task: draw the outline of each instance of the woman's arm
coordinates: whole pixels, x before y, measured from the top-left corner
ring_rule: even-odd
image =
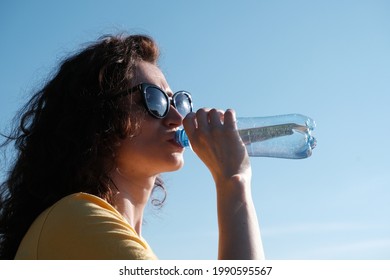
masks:
[[[194,151],[210,170],[216,184],[219,234],[219,250],[218,255],[219,259],[264,259],[264,254],[260,234],[259,226],[254,205],[251,196],[251,168],[249,158],[245,147],[237,131],[235,119],[235,114],[233,110],[228,110],[224,113],[216,110],[199,109],[196,113],[189,114],[185,119],[183,123]]]

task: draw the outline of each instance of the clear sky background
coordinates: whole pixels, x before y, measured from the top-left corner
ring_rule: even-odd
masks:
[[[267,259],[390,259],[390,174],[389,170],[390,142],[390,1],[371,0],[285,1],[248,0],[242,1],[203,0],[191,1],[156,0],[136,1],[125,0],[95,1],[90,0],[44,1],[0,0],[0,129],[6,130],[12,117],[33,90],[39,88],[61,59],[104,34],[121,32],[144,33],[153,36],[161,47],[160,65],[173,90],[186,89],[192,93],[196,107],[234,108],[239,116],[265,116],[292,113],[306,114],[316,120],[317,128],[314,134],[318,140],[318,145],[310,158],[303,160],[290,160],[266,158],[251,158],[253,173],[253,195],[260,222],[265,251]],[[148,207],[142,233],[161,259],[215,259],[217,255],[217,225],[214,184],[208,171],[192,152],[187,149],[185,153],[186,167],[175,173],[164,174],[168,192],[167,204],[159,210]]]

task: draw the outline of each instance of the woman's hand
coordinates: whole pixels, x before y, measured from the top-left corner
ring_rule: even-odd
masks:
[[[245,146],[238,133],[236,124],[235,113],[233,110],[229,109],[225,112],[214,109],[200,109],[195,113],[191,113],[184,119],[183,124],[186,132],[189,138],[194,151],[209,169],[218,186],[219,180],[229,180],[237,176],[241,179],[250,180],[251,174],[250,161]]]

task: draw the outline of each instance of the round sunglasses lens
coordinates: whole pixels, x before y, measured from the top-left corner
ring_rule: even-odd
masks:
[[[174,96],[174,100],[175,106],[178,112],[184,117],[189,113],[192,111],[191,101],[189,96],[185,93],[183,92],[179,92]]]
[[[146,94],[145,98],[147,106],[150,112],[155,116],[160,118],[165,116],[169,108],[168,103],[169,102],[167,97],[162,91],[157,88],[152,87],[148,87],[146,90]]]

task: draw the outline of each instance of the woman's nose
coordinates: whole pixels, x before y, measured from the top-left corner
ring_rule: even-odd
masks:
[[[165,124],[168,126],[181,126],[184,118],[186,116],[182,116],[176,108],[171,104],[170,107],[169,111],[166,117],[163,119]]]

